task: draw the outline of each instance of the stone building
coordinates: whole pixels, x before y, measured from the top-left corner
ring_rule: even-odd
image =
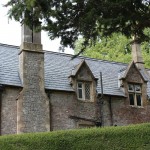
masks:
[[[130,64],[119,63],[102,60],[93,59],[85,57],[77,57],[72,60],[72,55],[70,55],[42,50],[41,38],[40,33],[33,33],[23,25],[22,30],[22,41],[20,47],[2,44],[0,44],[0,135],[33,132],[44,132],[48,131],[70,129],[97,126],[117,126],[140,123],[146,122],[150,122],[150,69],[144,69],[143,60],[141,55],[140,46],[137,42],[134,42],[132,46],[133,52],[133,60]]]

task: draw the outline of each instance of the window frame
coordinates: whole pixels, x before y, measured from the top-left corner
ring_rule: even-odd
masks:
[[[79,100],[86,101],[91,101],[92,97],[91,95],[92,93],[92,83],[89,81],[77,81],[77,96]],[[90,91],[89,97],[90,95],[89,99],[86,98],[86,94],[85,85],[87,84],[89,84],[90,88],[89,86],[89,93]],[[80,90],[82,90],[81,94],[82,92],[82,96],[80,98],[79,94],[80,96],[79,91]],[[83,85],[81,86],[83,87],[79,87],[79,84]]]
[[[140,84],[132,83],[128,83],[128,92],[129,98],[130,106],[141,107],[143,106],[142,95],[142,85]],[[140,96],[140,105],[138,105],[138,101],[137,96]],[[131,96],[130,98],[131,94],[133,96],[133,100],[132,100],[134,104],[130,104],[132,103],[131,100]],[[138,89],[139,87],[139,91]]]

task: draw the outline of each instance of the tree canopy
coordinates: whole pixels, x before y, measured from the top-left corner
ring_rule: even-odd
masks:
[[[119,33],[113,33],[111,37],[107,38],[103,38],[99,41],[96,42],[96,44],[90,47],[87,47],[83,53],[80,55],[84,56],[88,56],[87,57],[99,59],[113,61],[119,62],[128,63],[132,61],[131,54],[131,43],[130,39],[126,38],[126,37]],[[150,68],[150,42],[142,42],[141,44],[141,48],[144,61],[145,65],[145,67]],[[82,42],[85,40],[82,38],[75,42],[75,55],[79,53],[82,48]],[[150,35],[150,29],[145,31],[148,35]]]
[[[51,40],[60,37],[61,39],[61,45],[66,46],[74,47],[74,43],[78,38],[80,34],[85,40],[83,44],[84,48],[91,43],[93,43],[99,38],[105,36],[109,36],[116,32],[120,32],[126,36],[129,37],[133,36],[137,36],[140,41],[146,41],[149,37],[144,34],[144,29],[150,27],[150,0],[10,0],[5,6],[11,7],[10,8],[8,13],[9,17],[26,24],[31,28],[48,31],[48,34]]]

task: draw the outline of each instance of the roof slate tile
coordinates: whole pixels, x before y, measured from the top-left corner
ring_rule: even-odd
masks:
[[[86,62],[95,77],[99,79],[97,82],[98,82],[97,89],[98,93],[101,93],[100,80],[100,72],[102,72],[103,82],[103,88],[104,94],[112,95],[125,96],[121,89],[118,86],[118,75],[119,71],[125,69],[128,65],[123,63],[119,63],[93,59],[85,57],[79,57],[72,59],[72,55],[65,54],[52,52],[48,51],[45,51],[44,67],[45,69],[45,87],[46,89],[57,90],[70,91],[74,91],[71,86],[69,82],[68,77],[70,76],[72,69],[74,69],[79,63],[85,59]],[[22,87],[21,81],[19,75],[19,57],[18,55],[19,51],[19,47],[2,44],[0,44],[0,57],[1,55],[0,64],[0,84],[18,86]],[[150,97],[150,80],[148,83],[148,94]]]

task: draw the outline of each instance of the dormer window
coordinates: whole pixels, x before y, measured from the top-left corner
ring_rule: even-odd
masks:
[[[90,101],[91,99],[91,84],[92,83],[88,82],[83,81],[85,82],[79,81],[81,82],[77,82],[77,93],[78,91],[77,95],[78,93],[78,98],[79,100],[83,100]]]
[[[84,60],[79,63],[79,64],[75,66],[71,73],[70,78],[69,76],[70,84],[74,90],[75,90],[76,94],[78,100],[81,100],[85,102],[94,102],[96,99],[96,92],[97,78],[95,78],[95,77],[87,64],[85,60]]]
[[[141,90],[141,85],[139,84],[128,84],[128,89],[129,95],[130,105],[135,106],[142,106],[142,102],[141,93],[142,95]]]

